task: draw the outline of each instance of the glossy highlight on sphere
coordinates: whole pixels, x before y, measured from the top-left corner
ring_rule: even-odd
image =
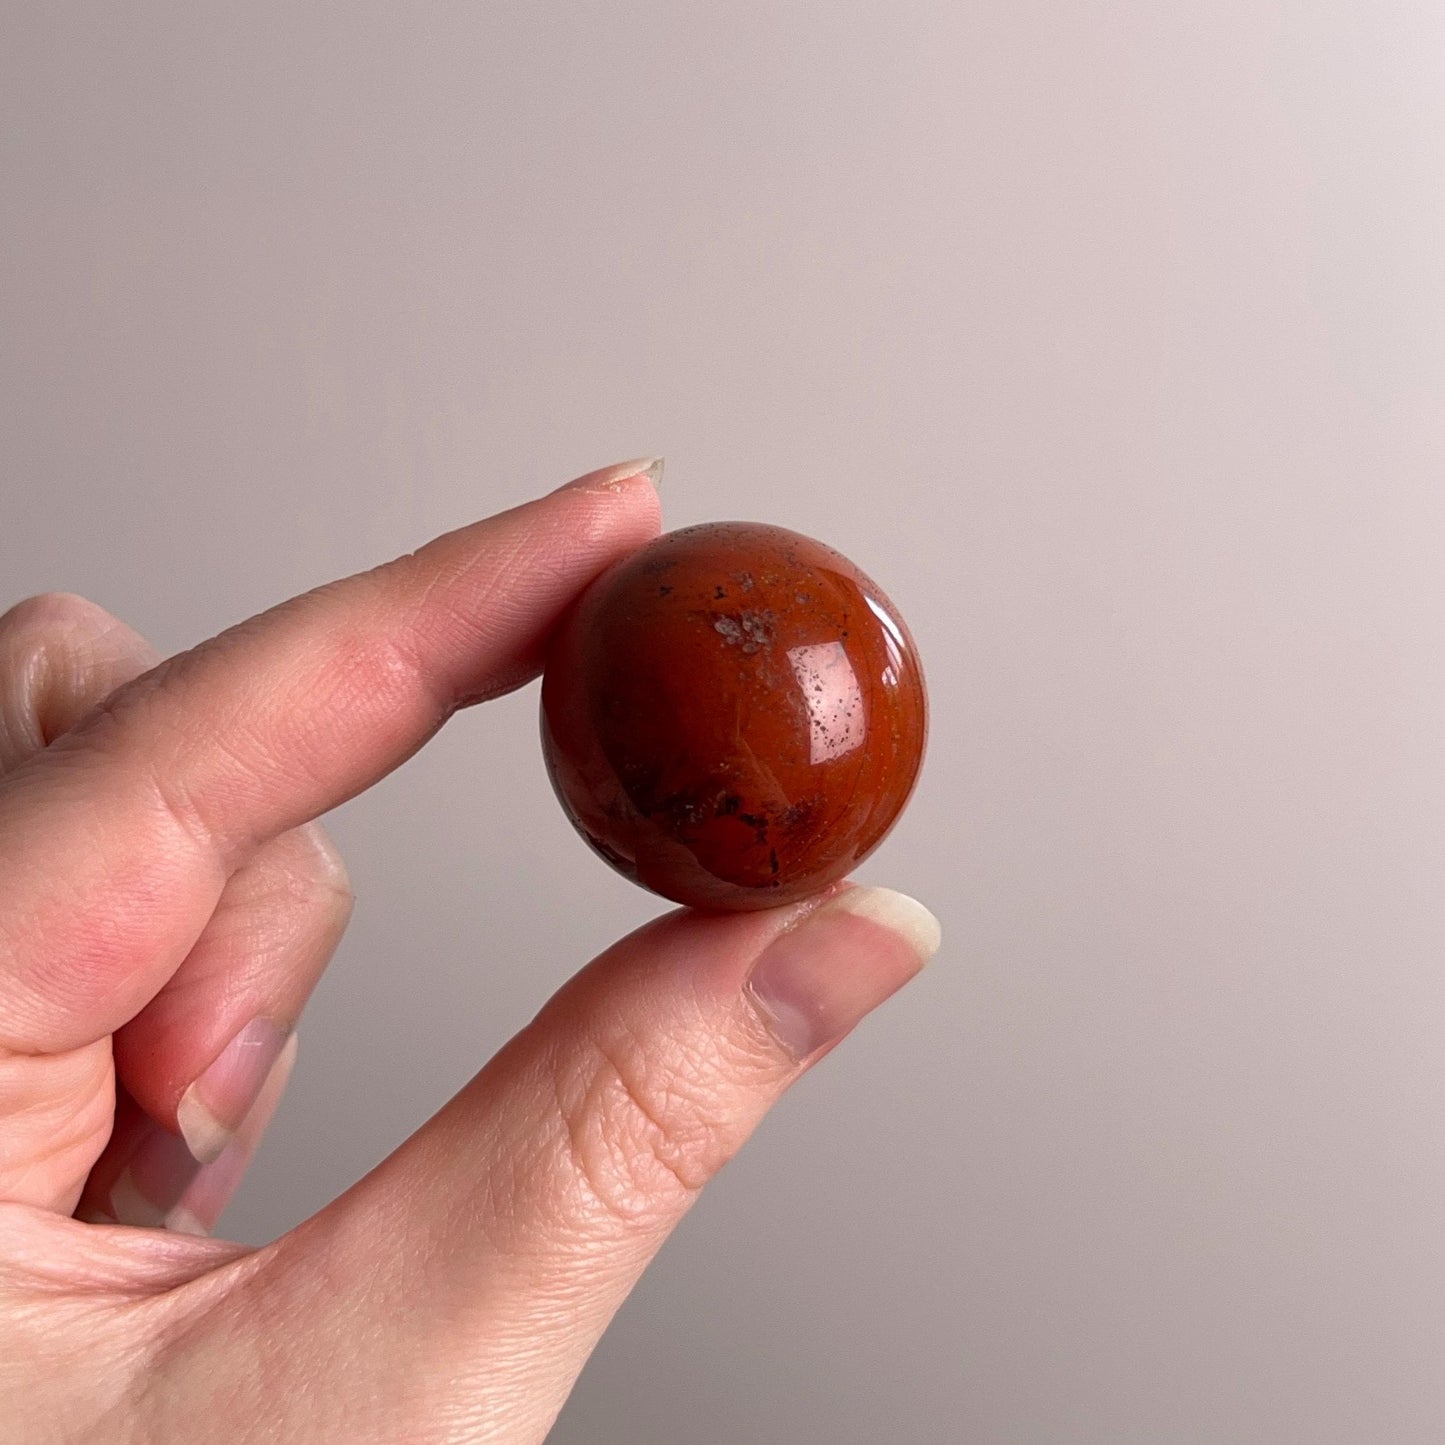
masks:
[[[575,827],[603,858],[635,882],[679,903],[724,911],[766,908],[800,899],[845,876],[882,841],[914,791],[928,733],[926,690],[914,643],[904,622],[881,589],[843,555],[797,532],[760,524],[720,521],[665,534],[608,570],[589,587],[560,629],[547,660],[541,698],[543,755],[554,789]]]

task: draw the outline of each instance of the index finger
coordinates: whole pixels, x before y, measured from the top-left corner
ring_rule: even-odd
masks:
[[[122,689],[69,733],[0,782],[0,1046],[19,1052],[58,1052],[102,1038],[130,1018],[157,992],[198,937],[228,876],[259,844],[332,808],[369,786],[409,757],[459,708],[516,688],[540,670],[545,641],[567,606],[595,575],[657,533],[656,465],[644,459],[591,474],[546,497],[441,537],[411,555],[291,600],[163,664]]]

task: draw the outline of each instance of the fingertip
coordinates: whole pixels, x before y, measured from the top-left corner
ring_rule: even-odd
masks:
[[[545,510],[566,505],[565,532],[588,551],[607,556],[609,564],[651,540],[661,529],[661,504],[657,488],[663,465],[662,457],[645,457],[595,470],[569,482],[538,500]]]

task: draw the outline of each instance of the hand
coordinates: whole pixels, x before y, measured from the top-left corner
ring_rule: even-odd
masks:
[[[459,708],[511,691],[538,673],[549,631],[591,577],[656,533],[658,500],[640,463],[592,474],[543,499],[439,538],[412,555],[292,600],[160,665],[138,635],[91,604],[65,595],[32,599],[0,618],[0,1415],[6,1440],[165,1442],[542,1440],[606,1323],[694,1198],[794,1079],[917,970],[938,942],[933,918],[901,894],[845,886],[799,907],[735,917],[673,911],[621,941],[575,977],[459,1095],[353,1189],[284,1237],[257,1251],[207,1238],[277,1102],[295,1054],[294,1022],[343,931],[352,902],[341,860],[313,820],[401,764]]]

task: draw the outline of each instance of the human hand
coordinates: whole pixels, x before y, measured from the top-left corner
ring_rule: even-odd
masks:
[[[179,1442],[541,1441],[606,1324],[683,1213],[789,1084],[916,971],[938,943],[932,915],[897,893],[844,886],[796,907],[730,917],[675,910],[622,940],[581,972],[440,1113],[340,1199],[274,1243],[255,1250],[208,1238],[275,1107],[295,1053],[294,1023],[343,931],[352,900],[341,861],[314,819],[399,766],[459,708],[509,692],[538,673],[550,630],[592,576],[657,532],[657,498],[641,463],[594,473],[545,498],[444,536],[395,562],[300,596],[162,664],[135,633],[91,604],[60,595],[31,600],[0,617],[0,1416],[6,1441]]]

